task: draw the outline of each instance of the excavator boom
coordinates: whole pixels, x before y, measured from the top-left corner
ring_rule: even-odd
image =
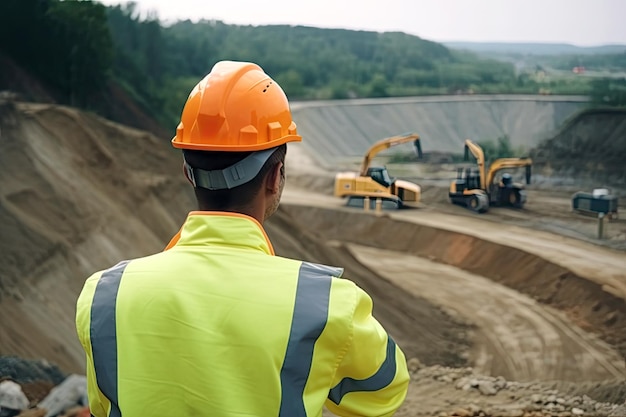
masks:
[[[373,144],[368,150],[365,155],[361,165],[360,174],[362,176],[367,176],[368,170],[372,160],[378,153],[393,146],[413,141],[420,160],[423,157],[419,135],[411,133],[408,134],[395,136],[383,139]]]
[[[485,162],[484,153],[482,149],[479,145],[468,139],[465,139],[465,154],[464,158],[466,161],[469,160],[469,153],[471,152],[475,159],[479,169],[480,183],[480,188],[484,190],[486,189],[485,174]]]
[[[491,185],[494,179],[497,172],[503,169],[511,168],[515,168],[526,167],[526,183],[530,184],[532,160],[531,158],[502,158],[496,159],[490,166],[488,174],[487,172],[486,184]]]

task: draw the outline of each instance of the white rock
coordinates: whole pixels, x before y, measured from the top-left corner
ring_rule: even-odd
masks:
[[[0,408],[5,408],[15,410],[23,410],[28,408],[29,403],[28,399],[22,390],[20,385],[15,382],[8,380],[6,380],[0,383]]]
[[[493,395],[497,394],[498,390],[495,386],[495,384],[489,381],[484,381],[479,384],[478,388],[480,392],[484,395]]]
[[[46,417],[51,417],[56,415],[70,407],[80,404],[84,402],[87,394],[87,390],[86,377],[79,375],[70,375],[59,385],[51,390],[47,397],[42,400],[37,406],[48,411],[47,412]]]

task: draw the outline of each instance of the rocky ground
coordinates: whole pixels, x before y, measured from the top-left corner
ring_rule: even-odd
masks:
[[[417,209],[379,215],[346,208],[331,193],[333,171],[318,164],[310,151],[296,145],[288,150],[287,186],[280,210],[265,226],[278,254],[345,267],[347,276],[372,294],[375,314],[406,352],[412,376],[409,393],[398,416],[537,416],[626,416],[626,354],[626,225],[621,219],[608,223],[606,239],[596,239],[597,219],[582,217],[569,210],[570,190],[547,182],[529,189],[529,202],[524,210],[495,209],[482,217],[446,201],[450,170],[445,164],[428,167],[429,171],[405,172],[423,186],[422,203]],[[81,352],[73,326],[74,301],[83,281],[90,273],[122,259],[160,251],[193,206],[193,198],[180,173],[180,157],[164,140],[67,108],[23,103],[0,108],[0,164],[0,219],[2,224],[0,250],[0,378],[17,382],[33,413],[42,412],[32,407],[51,403],[52,388],[85,371]],[[74,391],[63,413],[84,413],[84,399]]]

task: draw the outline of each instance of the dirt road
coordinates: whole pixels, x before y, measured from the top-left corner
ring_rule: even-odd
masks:
[[[623,303],[626,298],[626,253],[557,234],[521,226],[522,221],[542,219],[549,225],[553,219],[530,210],[520,211],[497,209],[488,216],[480,216],[448,203],[442,211],[442,200],[426,201],[420,209],[386,212],[380,218],[369,212],[370,223],[361,218],[369,214],[343,207],[344,202],[329,195],[329,176],[314,169],[302,155],[291,155],[308,175],[297,175],[283,196],[284,210],[294,219],[303,219],[295,227],[303,229],[338,252],[347,250],[355,264],[346,269],[361,269],[357,282],[371,289],[371,280],[361,281],[367,272],[392,284],[384,295],[374,287],[374,299],[392,300],[404,291],[423,300],[433,309],[441,309],[449,318],[449,328],[463,347],[449,353],[483,373],[519,381],[542,380],[596,381],[626,377],[623,354],[626,342],[624,334]],[[435,363],[427,356],[446,343],[437,341],[430,353],[415,345],[425,342],[420,337],[420,329],[428,326],[428,322],[412,327],[408,350],[426,363]],[[553,204],[563,204],[564,198],[554,198]],[[406,224],[417,225],[412,231]],[[395,322],[384,317],[380,321]]]
[[[624,253],[557,234],[520,226],[496,213],[489,220],[451,205],[444,210],[426,204],[422,209],[386,212],[381,217],[343,206],[344,202],[329,195],[322,179],[309,176],[294,180],[298,185],[285,190],[282,208],[267,228],[276,235],[276,225],[281,223],[276,253],[311,258],[315,261],[346,267],[345,275],[367,290],[374,297],[374,313],[403,347],[408,357],[434,367],[414,372],[407,399],[397,416],[468,415],[524,415],[521,410],[542,410],[548,415],[559,410],[598,416],[621,416],[624,409],[580,404],[583,393],[595,399],[620,403],[626,400],[625,336],[623,287],[626,282],[626,257]],[[551,218],[538,216],[548,225]],[[487,379],[474,374],[491,376],[496,379]],[[532,218],[532,213],[519,213]]]
[[[348,248],[359,262],[377,272],[392,283],[416,296],[423,297],[440,306],[447,312],[470,322],[476,326],[472,339],[473,345],[470,362],[476,371],[487,375],[502,376],[509,380],[526,381],[541,379],[550,380],[579,380],[583,375],[585,380],[601,380],[624,376],[624,361],[615,350],[594,336],[572,325],[563,313],[543,305],[529,297],[483,277],[452,267],[421,258],[359,245],[348,244]]]

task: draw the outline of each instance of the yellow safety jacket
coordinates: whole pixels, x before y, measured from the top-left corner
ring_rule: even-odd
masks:
[[[114,416],[133,417],[156,416],[277,416],[290,417],[321,416],[323,405],[339,416],[389,416],[397,410],[405,398],[409,380],[404,354],[372,315],[372,299],[353,282],[341,278],[341,269],[274,256],[273,248],[261,225],[251,217],[223,212],[191,212],[179,233],[164,252],[120,263],[88,278],[77,302],[76,326],[79,338],[86,353],[89,401],[92,415],[96,417]]]

